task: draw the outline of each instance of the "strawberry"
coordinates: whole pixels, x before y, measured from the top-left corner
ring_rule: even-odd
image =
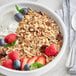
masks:
[[[46,64],[46,60],[45,56],[41,56],[35,61],[44,65]]]
[[[14,51],[13,51],[8,54],[8,57],[14,61],[15,60],[19,60],[19,54],[17,50],[16,50]]]
[[[10,34],[8,35],[4,38],[4,40],[5,42],[10,44],[16,40],[17,39],[17,35],[15,34]]]
[[[10,59],[9,59],[1,64],[3,65],[1,66],[7,67],[5,68],[13,69],[13,61]]]
[[[58,54],[58,50],[56,50],[54,44],[51,45],[45,49],[45,54],[48,56],[54,56]]]
[[[28,58],[24,57],[26,58],[22,58],[21,61],[21,70],[25,70],[24,69],[25,64],[27,64]]]
[[[35,57],[30,58],[27,63],[31,65],[31,64],[35,63],[38,58],[38,56],[33,56]]]

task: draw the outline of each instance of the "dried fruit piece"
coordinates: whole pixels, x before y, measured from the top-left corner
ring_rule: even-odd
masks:
[[[4,52],[0,47],[0,58],[2,58],[6,56],[7,55],[5,50]]]
[[[56,38],[56,40],[60,41],[61,40],[64,38],[62,37],[61,33],[59,33]]]
[[[41,11],[37,12],[41,15],[43,15]]]
[[[40,48],[40,50],[43,54],[45,51],[45,49],[49,46],[47,45],[42,45]]]

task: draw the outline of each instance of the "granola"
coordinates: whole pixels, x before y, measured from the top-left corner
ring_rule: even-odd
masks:
[[[40,56],[42,55],[46,57],[46,64],[52,61],[55,57],[56,56],[48,56],[44,54],[45,53],[40,51],[42,50],[53,44],[54,44],[56,49],[57,49],[59,52],[61,48],[63,43],[63,38],[62,34],[58,25],[55,21],[54,19],[50,18],[47,14],[40,12],[39,12],[35,10],[28,9],[28,13],[26,16],[25,14],[23,20],[19,22],[19,25],[16,31],[17,32],[15,32],[18,37],[17,41],[15,45],[11,47],[0,47],[0,49],[6,52],[7,54],[6,56],[3,57],[2,55],[2,58],[0,60],[0,64],[3,64],[1,63],[9,58],[7,56],[8,54],[9,53],[14,50],[17,50],[19,53],[20,58],[26,57],[28,58],[32,58],[34,56]]]

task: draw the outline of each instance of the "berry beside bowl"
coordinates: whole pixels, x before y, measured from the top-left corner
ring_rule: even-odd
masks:
[[[66,28],[63,22],[59,16],[49,8],[41,4],[30,2],[32,3],[26,2],[16,2],[0,7],[0,15],[5,14],[5,9],[7,9],[6,12],[6,13],[11,10],[15,12],[12,15],[15,21],[18,25],[16,30],[17,31],[13,30],[13,33],[8,34],[2,39],[1,37],[0,42],[0,72],[6,75],[11,76],[29,76],[33,75],[34,76],[38,76],[50,70],[51,70],[56,67],[56,64],[60,62],[60,60],[65,53],[67,45],[67,40],[68,36]],[[7,55],[3,55],[3,52],[7,53],[5,54]],[[13,25],[12,27],[13,29],[15,25]],[[4,13],[2,13],[3,11]]]

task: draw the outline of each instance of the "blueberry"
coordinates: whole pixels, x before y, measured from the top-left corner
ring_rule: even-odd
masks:
[[[28,9],[26,8],[24,8],[21,13],[24,15],[28,14]]]
[[[0,46],[4,46],[5,44],[5,43],[4,39],[0,39]]]
[[[23,17],[23,15],[19,13],[17,13],[17,15],[16,13],[14,17],[15,19],[15,20],[19,22],[20,21],[22,21]]]
[[[24,70],[27,70],[25,71],[30,70],[30,66],[31,65],[27,64],[24,66]]]
[[[13,63],[13,65],[14,69],[19,70],[20,70],[21,64],[20,60],[15,60]]]

